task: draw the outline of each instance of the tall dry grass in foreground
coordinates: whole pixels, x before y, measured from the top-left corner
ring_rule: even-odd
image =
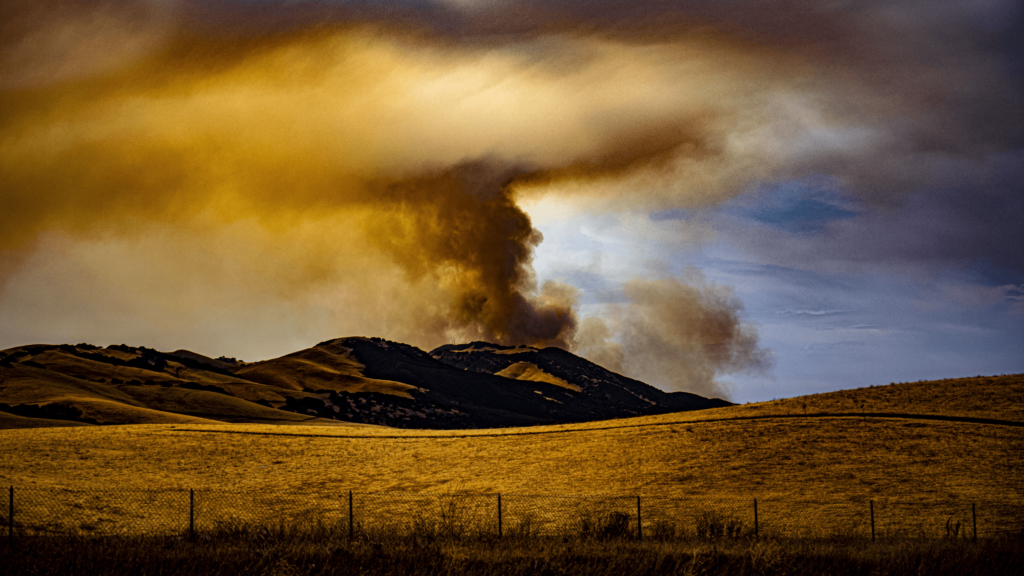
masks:
[[[463,575],[575,574],[621,576],[630,574],[719,575],[781,575],[785,574],[886,575],[954,574],[1017,575],[1024,564],[1024,542],[1020,537],[975,541],[905,539],[874,543],[861,539],[783,540],[721,539],[710,541],[638,541],[630,539],[564,538],[447,539],[420,535],[404,536],[380,534],[350,540],[337,533],[263,529],[207,535],[192,541],[182,537],[103,538],[49,537],[16,539],[0,546],[0,565],[8,576],[47,574],[76,575],[190,575],[249,574],[290,575],[306,574]]]

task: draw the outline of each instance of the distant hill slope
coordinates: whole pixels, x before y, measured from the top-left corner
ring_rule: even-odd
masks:
[[[731,416],[795,415],[822,413],[892,413],[990,419],[1024,422],[1024,374],[985,376],[929,381],[908,382],[843,390],[736,406],[728,410]],[[700,417],[715,418],[717,410],[701,412]]]
[[[495,374],[545,382],[560,381],[570,386],[595,405],[594,411],[628,410],[630,416],[730,406],[731,403],[718,399],[710,399],[686,392],[667,393],[647,384],[612,372],[584,359],[558,348],[544,348],[500,346],[482,342],[474,342],[469,344],[441,346],[430,353],[432,357],[446,364],[468,371],[486,374]]]
[[[105,348],[89,345],[27,345],[0,351],[0,411],[13,416],[0,419],[0,428],[35,427],[49,418],[56,426],[76,422],[81,424],[180,423],[369,424],[411,428],[454,429],[568,423],[725,406],[730,403],[682,393],[666,393],[638,381],[623,377],[559,349],[508,348],[482,343],[442,347],[430,354],[414,347],[377,338],[354,337],[328,341],[311,348],[266,361],[248,363],[226,358],[214,359],[186,350],[164,353],[149,348],[115,345]]]
[[[53,419],[90,424],[138,424],[179,423],[203,424],[231,422],[298,424],[316,417],[275,408],[285,404],[289,401],[283,390],[233,376],[231,370],[242,366],[216,361],[188,351],[164,353],[143,347],[116,345],[104,348],[79,343],[75,345],[30,345],[0,351],[0,411],[34,419]],[[26,424],[16,419],[0,419],[0,428],[14,428]],[[293,396],[304,396],[303,392],[293,392]]]

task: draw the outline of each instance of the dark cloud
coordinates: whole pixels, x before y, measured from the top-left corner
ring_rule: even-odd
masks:
[[[925,278],[951,274],[965,275],[970,281],[993,285],[1024,282],[1024,246],[1020,238],[1020,223],[1024,219],[1024,151],[995,156],[977,164],[960,163],[944,169],[944,173],[957,175],[948,185],[915,192],[884,206],[858,206],[856,216],[845,215],[815,224],[812,230],[773,219],[777,211],[776,200],[785,206],[793,199],[775,189],[751,194],[752,198],[742,203],[744,223],[730,222],[737,212],[716,221],[717,228],[763,262],[794,268],[851,274],[877,271]],[[747,212],[764,209],[763,218]]]

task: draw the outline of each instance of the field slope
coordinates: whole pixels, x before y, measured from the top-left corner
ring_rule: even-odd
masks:
[[[763,522],[777,527],[786,518],[813,526],[837,520],[865,530],[869,499],[886,530],[919,530],[938,535],[948,519],[967,524],[972,504],[978,507],[982,533],[1024,529],[1024,422],[1019,411],[1024,398],[1024,375],[898,384],[749,405],[567,425],[459,431],[418,431],[373,427],[284,427],[275,425],[179,423],[0,430],[0,485],[12,485],[19,494],[38,494],[43,501],[59,493],[77,499],[76,510],[114,524],[129,489],[197,489],[197,494],[227,491],[239,514],[251,514],[257,498],[269,513],[290,507],[309,515],[336,508],[350,490],[381,503],[393,492],[504,494],[511,504],[521,494],[643,496],[654,513],[668,505],[681,513],[712,505],[733,506],[748,523],[753,499],[760,501]],[[546,496],[549,509],[574,501]]]
[[[445,490],[455,486],[476,491],[603,493],[814,495],[833,493],[869,497],[887,494],[929,494],[936,497],[971,498],[992,495],[1014,499],[1024,499],[1024,433],[1020,407],[1024,399],[1024,375],[902,384],[718,409],[569,425],[461,431],[414,431],[367,427],[334,428],[180,423],[134,426],[0,430],[0,484],[101,487],[112,481],[128,486],[357,490]],[[921,419],[910,413],[947,416],[950,420]],[[870,416],[861,415],[867,400],[877,401]],[[880,402],[906,395],[916,403]],[[974,418],[1001,420],[1004,424],[978,424]]]

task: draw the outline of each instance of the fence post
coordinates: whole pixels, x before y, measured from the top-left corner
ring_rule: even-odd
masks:
[[[869,500],[870,515],[871,523],[871,532],[872,542],[876,541],[875,540],[875,523],[873,505],[873,500]]]
[[[498,523],[498,539],[502,538],[503,534],[502,517],[502,501],[500,492],[497,496],[497,501]]]
[[[9,495],[8,534],[9,540],[13,539],[14,519],[14,489],[12,484],[9,489]]]
[[[759,537],[758,509],[757,500],[755,497],[754,502],[754,520],[755,538]]]
[[[354,532],[353,507],[353,493],[350,489],[348,496],[349,503],[348,510],[349,538],[352,539]]]
[[[641,498],[638,494],[637,499],[637,536],[638,540],[642,540],[642,527],[641,504]]]
[[[190,540],[194,540],[194,489],[190,489],[190,500],[189,523],[189,536]]]
[[[971,522],[974,526],[974,541],[977,542],[978,540],[978,515],[976,515],[974,507],[974,502],[971,502]],[[11,506],[12,509],[15,506]]]

